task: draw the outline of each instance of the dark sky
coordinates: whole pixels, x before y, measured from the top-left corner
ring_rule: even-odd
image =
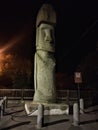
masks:
[[[79,58],[80,60],[82,54],[86,54],[86,52],[92,51],[92,47],[94,49],[96,45],[96,36],[97,36],[96,32],[97,24],[98,16],[97,2],[92,2],[84,0],[81,1],[77,0],[76,1],[70,0],[64,1],[66,0],[47,0],[47,1],[51,3],[56,11],[57,15],[56,37],[56,54],[57,62],[60,63],[64,63],[67,67],[69,66],[79,64]],[[35,28],[36,16],[38,11],[41,6],[46,0],[1,0],[0,3],[0,46],[1,48],[7,46],[5,45],[9,45],[9,47],[4,51],[7,53],[17,53],[19,56],[24,57],[32,57],[34,53],[35,49]],[[94,38],[94,43],[89,47],[88,47],[91,43]]]

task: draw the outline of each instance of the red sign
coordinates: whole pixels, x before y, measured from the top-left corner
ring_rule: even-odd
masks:
[[[81,72],[75,72],[74,77],[75,83],[82,83],[82,77]]]

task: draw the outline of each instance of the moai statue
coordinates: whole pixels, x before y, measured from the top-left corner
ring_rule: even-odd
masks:
[[[55,77],[55,67],[56,63],[54,55],[55,51],[55,32],[56,18],[56,14],[54,10],[50,4],[43,4],[43,5],[39,11],[37,16],[36,27],[36,49],[34,65],[34,82],[35,92],[33,102],[42,103],[55,103],[56,101],[56,94]]]

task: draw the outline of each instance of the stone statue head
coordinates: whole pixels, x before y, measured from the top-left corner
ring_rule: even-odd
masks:
[[[48,4],[44,4],[41,9],[40,9],[37,17],[36,26],[36,49],[38,50],[42,50],[52,52],[56,51],[55,50],[55,38],[54,34],[55,36],[55,32],[56,16],[55,12],[52,7],[52,6]]]
[[[43,4],[39,11],[37,15],[36,23],[36,27],[37,27],[42,23],[52,24],[55,25],[56,23],[56,14],[53,8],[50,4]]]
[[[37,29],[37,34],[36,39],[37,37],[36,42],[36,49],[42,50],[52,52],[56,51],[55,50],[55,42],[54,31],[54,27],[52,25],[44,23],[41,23],[39,27]]]

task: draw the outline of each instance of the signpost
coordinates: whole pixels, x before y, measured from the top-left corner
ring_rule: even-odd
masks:
[[[81,72],[75,72],[74,74],[74,78],[76,85],[77,83],[78,89],[77,87],[77,92],[78,102],[77,100],[78,104],[78,109],[79,109],[78,113],[80,116],[80,83],[82,83],[82,77]],[[80,119],[79,117],[79,121],[80,123]]]
[[[82,83],[82,77],[81,72],[75,72],[74,79],[75,79],[75,83],[80,84],[78,83]]]

